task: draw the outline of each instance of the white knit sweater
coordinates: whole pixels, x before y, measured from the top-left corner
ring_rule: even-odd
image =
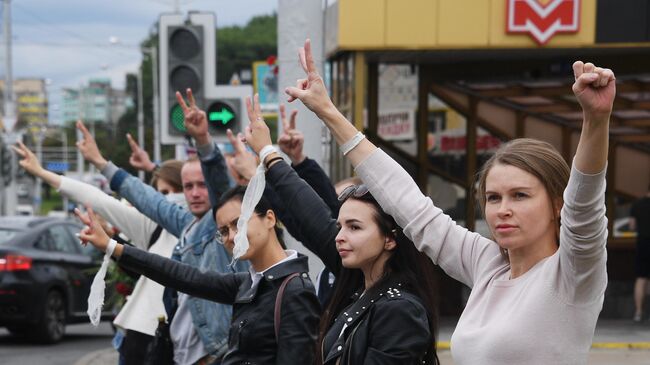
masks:
[[[158,225],[142,214],[135,208],[127,205],[110,196],[93,186],[67,177],[63,177],[59,190],[62,194],[82,204],[89,204],[100,215],[126,235],[136,247],[146,250],[152,234]],[[163,286],[141,275],[138,280],[132,293],[128,298],[126,303],[118,314],[113,323],[122,328],[135,331],[153,336],[158,324],[158,316],[166,316],[166,314],[162,299],[164,288]],[[163,229],[158,239],[147,251],[166,257],[171,257],[174,248],[178,241],[176,237]]]
[[[607,285],[606,256],[607,221],[605,217],[605,171],[595,175],[585,175],[573,168],[564,196],[564,204],[561,214],[560,247],[553,255],[542,260],[520,277],[510,280],[510,265],[502,256],[496,243],[458,225],[424,196],[406,171],[381,150],[377,150],[357,167],[356,171],[385,211],[393,216],[419,250],[427,255],[449,275],[473,289],[452,337],[451,348],[454,361],[457,365],[480,364],[585,364]]]

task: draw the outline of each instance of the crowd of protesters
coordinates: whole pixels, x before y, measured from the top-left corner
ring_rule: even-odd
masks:
[[[436,268],[473,289],[450,342],[455,364],[585,364],[607,285],[606,258],[607,225],[604,199],[609,120],[615,95],[615,77],[611,70],[578,61],[573,64],[573,93],[583,109],[584,120],[577,150],[570,167],[550,144],[532,139],[517,139],[503,144],[483,166],[477,179],[476,196],[492,235],[486,238],[455,223],[424,194],[403,167],[366,138],[337,110],[313,61],[309,39],[299,53],[305,77],[285,90],[289,102],[300,101],[321,119],[355,169],[356,178],[332,184],[318,163],[303,154],[304,136],[295,126],[295,111],[289,118],[281,105],[282,131],[278,139],[279,152],[272,144],[270,131],[263,119],[257,96],[246,99],[249,123],[243,135],[228,133],[234,152],[226,158],[210,136],[205,112],[198,108],[190,89],[176,96],[183,110],[188,134],[194,139],[198,153],[187,161],[166,161],[158,167],[150,161],[147,154],[128,136],[133,153],[130,162],[137,168],[153,171],[151,187],[105,159],[82,122],[76,124],[84,137],[77,145],[84,157],[106,176],[114,193],[130,202],[130,207],[88,185],[44,170],[32,152],[21,144],[15,147],[23,168],[86,207],[75,212],[85,225],[79,238],[112,256],[121,267],[139,276],[135,289],[113,323],[126,333],[119,350],[123,364],[177,364],[439,364],[436,349],[438,301],[445,294],[433,285]],[[326,264],[315,285],[310,281],[307,257],[284,246],[281,226]],[[128,243],[113,238],[100,226],[100,215],[130,238]],[[160,324],[167,322],[168,354]]]

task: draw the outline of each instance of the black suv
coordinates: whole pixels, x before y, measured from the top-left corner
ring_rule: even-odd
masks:
[[[63,337],[66,324],[88,322],[87,309],[87,300],[93,278],[100,266],[103,254],[92,247],[82,247],[75,235],[82,227],[75,221],[66,219],[31,216],[0,217],[0,327],[6,327],[11,333],[25,335],[47,343],[57,342]],[[108,311],[102,314],[102,320],[112,319],[112,314]]]

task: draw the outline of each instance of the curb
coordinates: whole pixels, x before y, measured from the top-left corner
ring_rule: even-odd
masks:
[[[650,350],[650,342],[594,342],[591,347],[593,349],[623,349],[646,350]],[[437,350],[450,350],[450,341],[441,341],[437,343]]]

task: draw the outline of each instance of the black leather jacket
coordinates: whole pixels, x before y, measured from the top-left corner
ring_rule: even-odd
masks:
[[[320,306],[312,283],[307,275],[308,269],[307,257],[302,255],[295,259],[289,260],[267,270],[258,284],[252,287],[251,273],[240,273],[222,274],[215,272],[202,272],[194,267],[134,248],[125,246],[119,262],[129,269],[137,272],[165,286],[169,286],[189,295],[233,305],[233,315],[229,335],[228,350],[222,361],[222,365],[235,364],[312,364],[314,357],[320,311]],[[297,272],[302,274],[289,281],[284,293],[282,302],[279,333],[279,341],[275,339],[274,318],[275,300],[280,286],[285,277]]]
[[[337,317],[325,336],[322,350],[323,364],[336,364],[340,358],[340,365],[367,364],[421,364],[425,354],[432,341],[429,329],[426,310],[418,298],[403,289],[402,284],[390,280],[373,288],[361,296],[356,292],[351,304]]]
[[[389,278],[386,282],[369,290],[362,297],[358,294],[350,300],[350,306],[340,314],[326,335],[321,351],[325,365],[335,364],[340,359],[340,365],[375,364],[394,364],[398,365],[421,364],[426,351],[431,348],[432,335],[429,329],[427,313],[419,298],[408,292],[401,284]],[[327,206],[313,190],[284,161],[273,165],[266,173],[267,181],[273,188],[299,225],[303,245],[320,257],[330,271],[337,274],[342,265],[335,243],[338,228]],[[343,335],[339,336],[344,325]]]

